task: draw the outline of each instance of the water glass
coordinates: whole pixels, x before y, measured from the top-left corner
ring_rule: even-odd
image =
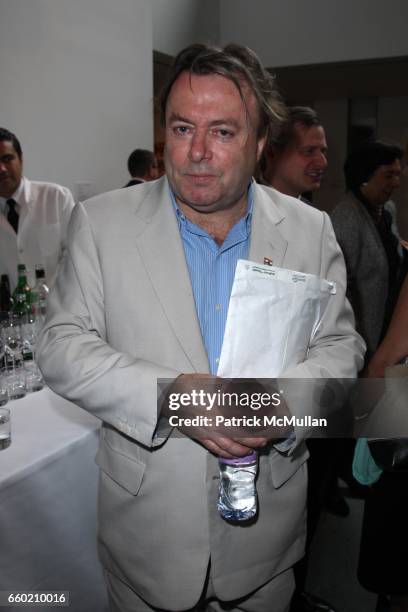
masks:
[[[6,408],[0,408],[0,450],[3,450],[9,447],[11,443],[11,427],[10,414],[10,410]]]
[[[7,321],[2,324],[1,333],[4,346],[6,363],[11,363],[13,366],[17,361],[21,360],[22,355],[21,354],[22,344],[21,335],[20,320],[18,317],[11,315]]]
[[[4,368],[0,368],[0,407],[5,405],[8,401],[9,399],[8,394],[8,390],[6,380],[4,374]]]
[[[44,387],[44,383],[41,372],[38,367],[38,366],[34,360],[24,361],[25,374],[26,388],[27,393],[39,391]]]
[[[9,400],[14,400],[22,398],[26,395],[26,379],[25,370],[22,365],[13,365],[3,369],[3,375],[8,394]]]

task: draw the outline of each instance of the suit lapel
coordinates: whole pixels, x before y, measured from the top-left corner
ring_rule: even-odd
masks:
[[[284,216],[272,198],[273,194],[272,190],[267,196],[259,185],[254,184],[254,202],[253,217],[250,246],[249,255],[250,260],[260,263],[264,263],[265,258],[271,261],[273,266],[282,267],[288,244],[288,243],[279,230],[279,223],[283,220]]]
[[[200,330],[191,283],[185,257],[177,220],[171,200],[167,180],[164,179],[153,184],[151,189],[137,211],[137,215],[145,224],[145,230],[137,237],[137,245],[155,291],[173,331],[195,371],[205,373],[209,372],[209,365]]]

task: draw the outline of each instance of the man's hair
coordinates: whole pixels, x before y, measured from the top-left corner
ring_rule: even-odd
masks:
[[[320,118],[313,108],[302,106],[293,106],[288,108],[288,114],[287,119],[282,126],[279,135],[275,144],[276,148],[281,152],[292,142],[294,135],[294,128],[299,124],[305,128],[318,127],[322,126]]]
[[[361,185],[371,177],[379,166],[393,163],[397,159],[402,159],[403,155],[403,149],[398,145],[377,140],[369,140],[361,143],[350,152],[347,157],[344,166],[345,181],[347,190],[351,190],[355,195],[359,196]]]
[[[173,85],[183,72],[188,72],[190,76],[219,75],[233,82],[237,88],[245,105],[243,85],[247,85],[254,95],[258,105],[259,113],[258,138],[265,136],[273,142],[279,133],[281,124],[286,118],[286,107],[277,89],[274,76],[263,68],[256,54],[249,48],[235,44],[229,44],[223,48],[199,44],[194,44],[187,47],[179,53],[175,59],[168,81],[161,95],[161,118],[164,125],[165,121],[165,114],[167,102]]]
[[[129,172],[132,177],[138,177],[143,178],[149,171],[152,166],[155,162],[155,158],[154,153],[148,150],[136,149],[130,155],[128,159],[128,168]]]
[[[22,149],[19,141],[15,135],[11,132],[5,128],[0,127],[0,141],[8,141],[12,143],[12,145],[16,152],[20,160],[22,159]]]

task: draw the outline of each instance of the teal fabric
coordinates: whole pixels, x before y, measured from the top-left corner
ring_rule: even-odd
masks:
[[[371,454],[366,438],[359,438],[357,441],[354,454],[352,469],[354,478],[361,484],[369,486],[377,482],[381,475],[382,471],[375,462]]]

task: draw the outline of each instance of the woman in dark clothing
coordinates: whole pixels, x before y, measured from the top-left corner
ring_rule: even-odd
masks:
[[[386,206],[393,191],[399,184],[403,152],[400,147],[377,141],[372,141],[363,144],[349,154],[344,166],[347,190],[346,198],[333,210],[332,219],[336,235],[344,254],[348,277],[348,297],[354,309],[357,327],[367,344],[366,363],[369,363],[385,334],[395,306],[402,280],[402,259],[400,253],[399,237],[392,231],[392,217]],[[366,498],[361,540],[358,576],[362,586],[381,595],[402,595],[406,593],[406,561],[397,554],[397,542],[407,534],[406,519],[408,508],[408,478],[384,472],[379,481],[371,487]],[[393,602],[388,609],[394,612],[408,609],[395,607]]]
[[[400,147],[377,141],[370,141],[362,144],[350,153],[346,160],[344,168],[347,191],[345,198],[333,211],[331,217],[336,236],[344,254],[347,270],[347,294],[355,313],[357,327],[367,344],[367,362],[375,351],[384,334],[392,313],[399,290],[401,258],[399,252],[399,240],[392,230],[392,215],[387,209],[387,203],[400,180],[403,151]]]

